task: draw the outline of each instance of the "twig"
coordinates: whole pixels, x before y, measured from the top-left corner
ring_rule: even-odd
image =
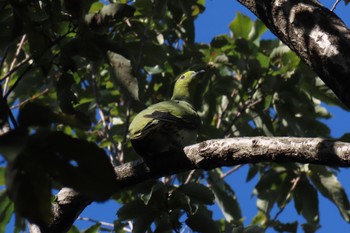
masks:
[[[0,80],[0,82],[4,81],[5,80],[10,76],[16,71],[29,61],[33,58],[31,57],[29,57],[25,59],[19,63],[12,69],[7,72]]]
[[[52,47],[57,44],[62,40],[69,34],[75,29],[71,29],[66,32],[66,33],[52,41],[47,48],[48,49],[43,50],[36,58],[40,58],[41,57]],[[33,67],[33,63],[30,63],[20,76],[19,76],[15,82],[7,92],[4,96],[5,100],[15,88],[24,76],[25,72],[26,73]],[[31,56],[24,60],[6,74],[0,81],[3,81],[19,68],[23,65],[33,60],[33,56]]]
[[[47,93],[49,90],[47,87],[46,89],[39,93],[39,94],[32,96],[32,97],[25,100],[20,103],[16,104],[18,105],[11,106],[11,109],[15,109],[20,107],[28,102],[32,101]]]
[[[285,199],[284,204],[281,209],[277,212],[272,221],[275,222],[278,217],[284,210],[286,206],[286,204],[290,198],[292,194],[301,178],[301,176],[300,176],[296,177],[296,178],[292,180],[293,184],[288,193],[288,194]]]
[[[233,167],[230,169],[230,170],[223,174],[222,174],[220,178],[223,179],[224,179],[231,174],[235,172],[243,166],[244,165],[237,165]]]
[[[13,60],[10,66],[10,69],[8,70],[12,70],[17,61],[18,56],[23,46],[24,42],[26,38],[26,34],[24,34],[21,39],[19,43],[18,42],[18,46]],[[3,89],[3,94],[4,96],[7,90],[8,85],[11,78],[11,75],[10,75],[6,78],[5,83]]]
[[[335,2],[330,10],[331,11],[333,12],[340,1],[341,0],[336,0],[336,2]]]
[[[117,166],[118,162],[116,159],[117,151],[118,151],[118,147],[111,134],[110,135],[110,130],[106,120],[106,117],[103,111],[100,103],[100,99],[98,90],[97,79],[96,81],[97,76],[96,73],[97,73],[96,69],[97,69],[93,63],[92,66],[92,82],[93,90],[95,98],[96,106],[103,125],[104,133],[107,137],[110,142],[111,142],[112,146],[110,157],[113,164]]]
[[[186,182],[185,180],[184,184],[190,183],[189,182],[193,176],[196,171],[197,170],[191,170],[187,177]]]
[[[252,102],[249,100],[247,100],[244,104],[239,110],[236,114],[230,125],[225,132],[225,136],[223,137],[227,138],[231,136],[232,134],[228,132],[231,130],[231,129],[233,125],[234,125],[241,115],[245,110],[250,108],[261,102],[264,99],[259,99],[253,102]]]
[[[126,111],[126,115],[124,132],[123,138],[121,151],[120,152],[118,156],[118,161],[119,159],[120,164],[124,163],[124,154],[125,148],[127,144],[127,138],[129,126],[130,121],[131,111],[130,101],[128,99],[126,106],[127,104]]]
[[[79,215],[78,220],[87,221],[95,223],[99,223],[104,226],[113,228],[114,226],[114,224],[106,222],[100,221],[86,217],[80,217]]]

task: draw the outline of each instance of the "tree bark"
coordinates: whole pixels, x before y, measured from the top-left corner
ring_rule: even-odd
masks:
[[[241,164],[266,162],[285,163],[294,162],[319,164],[340,167],[350,167],[350,143],[341,142],[319,138],[266,137],[244,137],[240,138],[234,138],[210,140],[186,147],[181,151],[173,151],[160,154],[146,162],[140,161],[131,162],[117,167],[115,167],[117,192],[147,180],[194,169],[202,169],[209,170],[217,167],[230,166]],[[59,192],[53,205],[53,222],[48,226],[38,226],[34,224],[31,225],[31,232],[39,233],[44,232],[67,232],[68,230],[82,210],[93,201],[83,197],[82,195],[70,189],[65,188]]]
[[[316,73],[347,107],[350,107],[350,92],[347,90],[350,85],[350,32],[341,19],[335,14],[323,6],[317,0],[237,0],[255,14],[275,35],[289,47],[307,64],[313,69]]]

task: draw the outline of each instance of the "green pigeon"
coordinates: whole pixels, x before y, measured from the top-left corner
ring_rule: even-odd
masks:
[[[156,154],[176,149],[181,149],[186,146],[196,143],[197,131],[201,123],[200,117],[192,105],[194,95],[196,86],[197,75],[204,72],[204,69],[197,72],[193,71],[188,71],[180,75],[176,80],[171,100],[157,103],[150,106],[136,115],[129,127],[129,137],[135,151],[145,159],[149,158]]]

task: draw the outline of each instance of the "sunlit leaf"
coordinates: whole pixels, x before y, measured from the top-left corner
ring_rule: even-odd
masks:
[[[235,19],[229,24],[229,27],[233,34],[233,37],[236,38],[242,38],[249,39],[249,34],[252,29],[253,25],[253,23],[251,19],[247,16],[237,11]]]
[[[101,223],[97,223],[93,225],[86,229],[81,232],[83,233],[98,233],[101,226]]]

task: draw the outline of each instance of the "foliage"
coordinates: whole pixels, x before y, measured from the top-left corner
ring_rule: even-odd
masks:
[[[6,168],[0,167],[0,185],[5,185],[5,172],[8,197],[3,190],[0,195],[0,232],[4,232],[12,214],[16,211],[16,231],[24,230],[23,217],[35,222],[49,221],[51,189],[70,186],[100,202],[108,199],[113,186],[113,169],[108,160],[108,155],[115,165],[138,159],[127,140],[128,125],[133,115],[148,105],[169,98],[174,80],[178,74],[187,69],[206,69],[206,73],[198,87],[195,106],[200,113],[203,124],[199,134],[199,140],[237,136],[285,136],[330,137],[330,129],[319,120],[332,117],[320,103],[342,106],[332,93],[290,49],[277,40],[264,40],[260,38],[267,28],[259,21],[254,21],[239,13],[229,26],[232,35],[218,35],[208,44],[196,43],[194,21],[205,9],[203,0],[134,1],[132,5],[121,3],[103,4],[97,1],[15,1],[0,2],[0,25],[2,32],[0,39],[1,69],[0,123],[3,133],[0,139],[0,152],[6,160]],[[259,176],[254,192],[257,197],[258,212],[250,226],[243,226],[243,217],[239,201],[221,169],[187,172],[137,185],[129,190],[114,195],[112,199],[121,204],[115,224],[115,232],[123,231],[131,219],[134,232],[168,232],[188,227],[199,232],[261,232],[268,227],[280,232],[296,232],[299,222],[286,223],[278,221],[278,214],[273,216],[272,209],[277,208],[281,211],[293,201],[298,214],[304,217],[303,229],[307,232],[315,232],[319,226],[318,195],[324,195],[336,205],[345,221],[350,222],[350,208],[348,199],[333,170],[326,167],[296,164],[263,164],[249,165],[248,181]],[[223,214],[223,220],[214,220],[209,206],[216,203]],[[97,224],[82,232],[97,232],[101,225]],[[74,226],[70,232],[80,232]]]

